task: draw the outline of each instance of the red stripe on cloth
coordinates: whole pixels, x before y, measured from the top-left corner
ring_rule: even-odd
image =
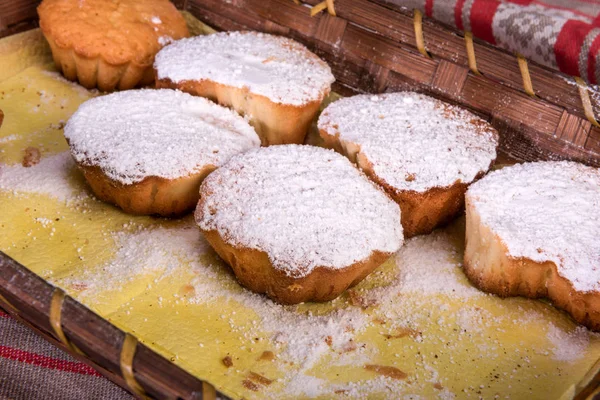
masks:
[[[473,35],[492,44],[496,44],[493,34],[492,22],[495,14],[500,4],[500,2],[496,0],[475,0],[471,8],[471,12],[469,18]]]
[[[588,81],[593,84],[596,84],[596,73],[595,75],[596,67],[596,56],[600,49],[600,35],[598,35],[591,44],[588,55],[588,63],[587,67],[588,77]]]
[[[10,316],[10,315],[5,312],[3,311],[5,310],[0,309],[0,317],[7,318],[11,317]]]
[[[559,33],[556,42],[554,46],[554,50],[558,67],[561,72],[576,76],[580,76],[578,64],[579,60],[579,55],[586,36],[593,27],[592,25],[582,22],[574,20],[568,20]]]
[[[425,15],[429,17],[432,17],[433,15],[433,1],[435,0],[426,0],[425,3]]]
[[[83,363],[63,360],[53,358],[29,352],[20,349],[4,346],[0,346],[0,357],[25,363],[49,369],[95,376],[102,377],[97,371]]]
[[[457,0],[454,11],[455,20],[455,24],[458,30],[464,30],[463,22],[462,20],[462,16],[464,4],[466,0]]]

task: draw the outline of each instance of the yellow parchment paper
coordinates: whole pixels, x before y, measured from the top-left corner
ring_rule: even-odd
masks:
[[[600,339],[545,302],[520,298],[502,299],[481,293],[470,285],[461,270],[464,229],[462,220],[430,235],[409,240],[401,251],[354,289],[330,303],[283,307],[241,288],[228,269],[203,240],[190,216],[177,220],[130,216],[95,199],[72,161],[61,129],[82,101],[103,93],[91,92],[63,79],[53,66],[50,52],[38,29],[0,40],[0,108],[6,116],[0,131],[0,249],[48,281],[65,289],[70,295],[178,365],[232,397],[251,399],[276,398],[486,398],[549,399],[570,398],[600,356]],[[38,148],[42,157],[39,164],[26,168],[21,165],[26,147]],[[196,35],[211,30],[186,15]],[[223,358],[230,357],[232,366],[225,366]]]

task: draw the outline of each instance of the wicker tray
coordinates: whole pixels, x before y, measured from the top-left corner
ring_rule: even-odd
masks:
[[[311,0],[298,4],[290,0],[250,0],[227,2],[216,0],[174,2],[178,7],[188,11],[200,20],[218,29],[251,29],[287,35],[307,45],[331,65],[337,80],[334,89],[341,94],[409,89],[424,92],[467,107],[490,121],[502,133],[501,149],[505,158],[520,160],[555,159],[572,159],[600,167],[600,132],[592,115],[599,110],[593,93],[570,78],[541,66],[525,62],[512,55],[447,28],[384,1],[352,0],[335,0],[335,17],[326,9],[311,18],[309,6],[315,6],[319,2]],[[46,338],[93,366],[110,379],[134,393],[160,398],[216,398],[216,389],[186,372],[85,307],[2,253],[0,259],[0,305]],[[36,27],[36,2],[19,0],[0,4],[0,37]],[[587,398],[600,385],[600,377],[593,368],[585,378],[574,385],[571,395],[578,399]],[[474,52],[466,51],[472,43]]]

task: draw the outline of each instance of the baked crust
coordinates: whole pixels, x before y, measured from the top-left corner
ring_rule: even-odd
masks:
[[[81,8],[77,0],[44,0],[38,8],[40,27],[50,46],[55,64],[68,80],[77,81],[87,89],[96,88],[105,91],[130,89],[138,85],[146,85],[152,83],[154,79],[152,66],[155,55],[166,42],[161,44],[159,38],[164,37],[174,40],[189,36],[185,21],[173,4],[165,0],[149,0],[142,2],[123,0],[112,2],[96,0],[87,0]],[[152,19],[160,22],[152,25]]]
[[[141,181],[133,184],[127,185],[117,182],[110,178],[97,166],[89,166],[77,164],[95,195],[101,200],[117,206],[128,213],[138,215],[158,215],[166,217],[173,217],[182,215],[192,210],[198,202],[200,185],[206,176],[216,168],[213,164],[205,166],[197,173],[176,179],[167,179],[154,176],[148,177]]]
[[[176,83],[167,78],[160,79],[156,76],[156,87],[177,89],[191,94],[208,98],[224,106],[232,108],[242,115],[250,116],[250,122],[260,137],[263,146],[279,144],[303,144],[307,133],[323,99],[328,95],[329,91],[323,93],[320,99],[299,106],[276,103],[264,96],[253,93],[247,88],[239,88],[218,83],[210,80],[190,81],[183,81]]]
[[[464,270],[466,275],[475,286],[482,290],[502,297],[517,296],[522,296],[530,298],[549,298],[555,306],[568,312],[574,320],[595,331],[600,331],[600,291],[583,292],[575,290],[571,282],[567,279],[558,274],[556,265],[551,261],[540,263],[524,257],[516,258],[510,256],[507,246],[503,242],[489,227],[481,223],[481,218],[467,196],[466,205],[466,245],[464,257]]]
[[[418,235],[430,233],[437,227],[449,222],[457,216],[464,208],[465,194],[468,187],[472,182],[466,183],[458,181],[447,187],[435,187],[423,192],[407,190],[399,190],[390,185],[375,173],[372,162],[361,152],[358,144],[340,140],[339,135],[331,135],[321,128],[320,134],[325,146],[333,149],[349,158],[354,163],[358,165],[370,179],[384,189],[389,196],[401,206],[401,220],[405,238],[409,238]],[[476,177],[473,182],[483,176],[485,172],[481,171]]]
[[[375,269],[389,258],[393,254],[374,251],[368,258],[341,269],[332,269],[324,267],[317,267],[304,277],[296,278],[288,276],[281,270],[274,268],[266,252],[248,248],[231,246],[216,230],[205,231],[201,229],[206,239],[219,256],[232,268],[240,284],[257,293],[263,293],[278,303],[287,304],[295,304],[308,301],[319,302],[329,301],[334,299],[347,289],[357,284]],[[201,206],[196,210],[202,210]]]

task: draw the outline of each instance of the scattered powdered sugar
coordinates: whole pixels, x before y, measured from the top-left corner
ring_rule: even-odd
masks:
[[[214,34],[183,39],[177,41],[161,50],[156,56],[154,65],[159,80],[167,78],[174,82],[210,80],[218,83],[239,88],[247,88],[250,92],[267,97],[273,102],[300,106],[309,102],[322,100],[329,91],[334,78],[328,65],[299,43],[291,39],[257,32],[223,32]]]
[[[162,46],[164,46],[168,44],[173,42],[174,40],[173,38],[167,35],[163,35],[158,37],[158,43]]]
[[[319,360],[322,355],[344,347],[366,324],[366,316],[357,308],[340,309],[325,315],[313,315],[309,312],[297,312],[297,306],[282,306],[265,297],[240,288],[231,276],[219,266],[205,264],[201,260],[208,247],[196,225],[190,221],[183,221],[180,226],[169,228],[139,228],[132,232],[124,231],[111,234],[117,248],[114,258],[104,264],[88,269],[79,277],[66,279],[60,283],[65,286],[80,289],[85,295],[93,296],[109,288],[113,289],[122,287],[126,283],[140,278],[143,274],[156,273],[160,274],[159,279],[173,273],[181,264],[187,264],[197,273],[192,282],[196,295],[191,301],[197,303],[209,303],[223,297],[237,302],[257,313],[261,323],[257,325],[240,327],[233,324],[231,328],[252,339],[264,330],[271,332],[273,344],[284,347],[285,358],[296,363],[304,370],[309,369]],[[327,336],[331,338],[330,346],[326,341]]]
[[[467,193],[467,200],[481,217],[481,223],[487,226],[503,240],[512,258],[525,257],[537,262],[551,261],[556,264],[558,273],[571,282],[576,290],[584,292],[600,290],[600,170],[571,162],[561,161],[528,163],[508,167],[493,172],[472,186]]]
[[[155,90],[129,90],[95,98],[83,103],[66,124],[64,132],[76,161],[85,165],[99,166],[109,178],[124,184],[133,184],[151,176],[174,179],[193,174],[208,165],[220,166],[233,155],[260,145],[260,140],[252,127],[239,115],[206,99],[167,89]]]
[[[313,376],[302,374],[297,374],[289,381],[285,388],[286,393],[294,395],[297,397],[301,396],[305,396],[309,398],[316,398],[324,393],[324,387],[328,386],[328,382],[322,379]]]
[[[306,370],[314,366],[323,354],[329,353],[332,349],[337,350],[341,349],[351,341],[355,335],[357,330],[359,331],[365,326],[365,317],[360,310],[354,308],[346,310],[340,309],[323,316],[306,315],[301,318],[289,312],[279,312],[269,315],[261,315],[264,329],[276,331],[275,341],[286,344],[285,352],[286,356],[300,364],[302,369]],[[331,345],[327,344],[326,338],[331,338]],[[273,308],[283,307],[273,303]],[[258,301],[265,302],[264,296]]]
[[[161,227],[152,229],[141,228],[133,232],[122,231],[113,233],[112,237],[117,248],[115,255],[110,261],[97,267],[86,270],[79,277],[66,279],[62,284],[81,289],[84,294],[93,295],[108,288],[112,289],[122,287],[124,283],[130,282],[138,278],[142,274],[159,272],[165,277],[183,263],[197,264],[201,255],[207,248],[196,226],[189,224],[179,228],[166,229]],[[214,277],[215,273],[211,274],[207,268],[205,272]]]
[[[395,257],[396,264],[395,275],[385,278],[390,282],[386,285],[366,291],[361,291],[360,295],[366,303],[379,303],[386,302],[400,295],[412,296],[416,293],[427,296],[443,295],[453,298],[465,299],[469,298],[487,296],[469,283],[462,271],[462,264],[455,259],[457,248],[453,244],[449,233],[438,230],[429,235],[415,237],[407,240]],[[398,307],[390,307],[391,312]],[[388,317],[393,318],[392,313]]]
[[[38,164],[30,167],[24,167],[20,164],[10,165],[4,165],[0,164],[0,189],[9,191],[42,194],[63,201],[69,201],[79,199],[87,195],[80,188],[74,185],[69,178],[75,164],[69,152],[66,151],[58,154],[42,158]]]
[[[370,398],[375,394],[380,394],[372,398],[380,398],[383,393],[387,394],[386,399],[390,397],[400,399],[412,400],[425,399],[421,396],[416,394],[408,394],[407,391],[410,384],[405,381],[382,376],[377,376],[373,378],[339,384],[333,384],[327,381],[313,376],[302,374],[296,374],[290,379],[285,388],[285,393],[297,397],[315,398],[321,396],[326,396],[329,398],[335,394],[343,398],[358,399]],[[436,399],[451,400],[456,396],[446,388],[444,388],[436,393]]]
[[[372,163],[374,173],[394,189],[423,192],[435,187],[448,187],[457,182],[471,183],[480,172],[486,172],[496,157],[498,138],[496,131],[485,121],[465,110],[424,95],[411,92],[401,92],[378,95],[359,95],[340,99],[327,107],[319,117],[318,128],[333,136],[338,136],[344,142],[350,142],[358,145],[362,154]]]
[[[239,302],[245,312],[253,311],[259,317],[242,326],[230,319],[231,332],[240,335],[241,352],[247,351],[243,343],[253,342],[268,332],[270,347],[278,352],[277,360],[294,363],[294,367],[280,379],[285,394],[305,397],[330,396],[339,393],[351,398],[361,398],[384,393],[406,394],[412,391],[418,392],[431,383],[443,382],[444,377],[422,359],[425,355],[433,357],[425,348],[420,351],[408,370],[399,363],[400,369],[409,373],[410,380],[397,380],[367,372],[360,380],[336,383],[313,376],[313,368],[326,357],[331,357],[332,365],[339,365],[335,359],[357,354],[358,350],[343,352],[347,345],[355,342],[357,336],[372,324],[373,313],[365,313],[358,307],[344,306],[342,299],[337,299],[334,311],[317,315],[300,306],[282,306],[261,295],[253,293],[239,287],[232,276],[224,271],[225,266],[220,263],[213,265],[201,260],[208,247],[191,220],[184,220],[175,227],[130,229],[112,234],[118,249],[113,260],[84,273],[84,277],[69,283],[85,291],[101,292],[133,280],[146,273],[159,273],[158,279],[177,272],[181,263],[188,263],[196,273],[192,283],[195,295],[186,298],[190,303],[210,304],[216,300]],[[417,278],[413,273],[407,278],[391,280],[392,290],[372,289],[380,302],[372,311],[377,315],[390,315],[387,322],[402,325],[414,315],[429,314],[448,300],[434,301],[436,294],[463,296],[471,296],[471,288],[463,284],[464,278],[456,269],[451,235],[441,230],[431,235],[412,238],[398,255],[395,273],[400,277],[401,271],[408,268],[416,270],[431,264],[427,277]],[[571,334],[549,325],[548,338],[554,347],[554,357],[558,360],[575,360],[586,351],[588,332],[583,328],[576,328]],[[428,344],[454,351],[457,340],[472,342],[472,334],[495,322],[487,314],[477,318],[470,318],[468,309],[462,309],[458,318],[467,332],[459,339],[450,339],[423,332],[425,339],[414,337],[414,347],[425,340]],[[436,285],[419,300],[411,289],[412,279],[426,279],[429,283],[442,281],[456,290],[445,290],[443,285]],[[446,387],[435,393],[439,398],[451,399],[455,396]],[[280,398],[281,391],[262,391],[262,398]],[[360,367],[372,361],[357,356],[353,365]],[[489,357],[495,350],[477,350]],[[481,334],[487,337],[487,331],[483,330]],[[473,313],[480,315],[481,309]],[[454,271],[449,273],[437,271]]]
[[[423,238],[419,237],[408,240],[405,245],[396,255],[396,262],[399,267],[399,289],[405,293],[414,292],[429,295],[442,294],[455,297],[474,297],[487,295],[471,285],[464,276],[461,263],[449,257],[457,254],[456,246],[452,244],[449,233],[441,231],[436,231],[427,237]]]
[[[458,326],[462,329],[474,333],[472,332],[484,333],[488,326],[486,323],[487,321],[491,321],[495,318],[490,312],[480,308],[476,309],[463,308],[456,313],[456,322]]]
[[[590,332],[585,328],[581,326],[577,326],[572,332],[566,332],[550,323],[548,327],[547,337],[554,347],[550,350],[553,352],[553,359],[561,361],[574,362],[585,356],[589,344],[590,336]]]
[[[201,187],[202,198],[196,211],[198,225],[205,231],[216,230],[232,244],[266,252],[274,267],[293,277],[304,277],[317,267],[340,269],[367,258],[375,251],[393,253],[401,246],[403,239],[399,207],[369,181],[344,157],[330,150],[310,146],[294,145],[283,145],[253,150],[235,157],[208,177]]]
[[[19,138],[19,135],[15,134],[14,134],[0,138],[0,144],[7,143],[15,140]]]
[[[162,23],[161,19],[157,16],[152,16],[151,21],[153,24],[157,24],[157,25]]]
[[[239,329],[245,337],[252,338],[263,331],[270,332],[272,342],[277,346],[283,348],[283,354],[284,358],[297,364],[303,372],[314,366],[324,354],[330,354],[332,350],[342,351],[347,346],[352,343],[354,336],[365,328],[367,321],[366,317],[357,307],[341,308],[324,315],[314,315],[309,312],[299,312],[296,306],[284,306],[274,302],[265,296],[256,294],[244,289],[242,291],[236,290],[227,291],[212,288],[216,293],[208,294],[209,298],[215,294],[234,300],[251,309],[258,314],[261,324],[257,326],[240,328],[232,324],[232,329]],[[205,302],[206,291],[198,290],[197,282],[193,282],[198,296],[194,301]],[[329,337],[330,345],[326,344]],[[200,279],[206,281],[205,277]]]
[[[44,228],[48,228],[49,226],[53,224],[54,221],[52,219],[41,217],[37,217],[39,218],[35,218],[35,221],[41,224]]]

